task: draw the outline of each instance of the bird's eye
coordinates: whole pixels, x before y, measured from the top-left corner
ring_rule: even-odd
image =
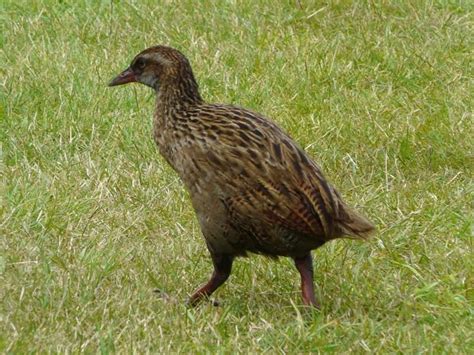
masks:
[[[145,65],[146,64],[144,59],[142,58],[138,58],[135,63],[134,67],[140,70],[144,69]]]

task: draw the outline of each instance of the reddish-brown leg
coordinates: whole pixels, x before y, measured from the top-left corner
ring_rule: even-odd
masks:
[[[317,308],[321,308],[315,297],[314,291],[313,280],[313,267],[311,254],[307,254],[306,256],[299,258],[294,258],[295,265],[301,276],[301,286],[303,301],[305,305],[309,305]]]
[[[188,301],[188,305],[194,306],[198,304],[201,300],[208,297],[220,286],[227,280],[231,272],[232,265],[233,259],[231,256],[223,255],[218,256],[213,256],[214,271],[209,281],[204,285],[197,290],[193,294]]]

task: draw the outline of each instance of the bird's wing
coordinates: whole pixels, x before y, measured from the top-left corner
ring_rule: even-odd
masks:
[[[246,221],[257,219],[261,223],[273,226],[277,225],[298,233],[330,237],[334,232],[334,218],[338,212],[337,196],[333,189],[325,180],[318,166],[276,125],[264,118],[246,110],[225,107],[221,116],[215,113],[215,108],[208,121],[201,112],[201,124],[209,125],[206,130],[216,135],[209,144],[200,145],[201,152],[197,154],[195,146],[193,154],[212,170],[220,189],[219,195],[233,217],[239,220]]]

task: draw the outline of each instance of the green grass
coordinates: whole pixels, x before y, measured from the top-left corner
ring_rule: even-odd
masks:
[[[345,1],[315,2],[302,0],[289,2],[185,1],[142,2],[2,1],[0,5],[1,159],[0,269],[0,352],[230,352],[319,352],[474,353],[473,264],[472,252],[474,187],[473,180],[474,9],[470,1],[358,2]],[[204,98],[211,102],[233,103],[259,111],[278,122],[312,155],[349,202],[359,207],[377,224],[378,232],[368,243],[338,240],[314,252],[317,292],[323,306],[321,312],[309,312],[301,306],[298,274],[289,260],[273,261],[260,257],[237,260],[231,279],[214,296],[223,303],[218,309],[207,304],[188,310],[183,303],[189,293],[210,275],[211,263],[187,194],[174,172],[158,154],[151,137],[152,91],[137,85],[111,89],[105,86],[142,48],[161,43],[179,48],[190,58]],[[152,292],[157,287],[172,296],[166,301]]]

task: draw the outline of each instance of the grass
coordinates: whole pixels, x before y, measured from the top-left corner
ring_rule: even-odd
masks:
[[[1,140],[0,287],[0,351],[4,353],[51,352],[290,352],[473,353],[473,313],[473,111],[473,5],[467,1],[371,2],[334,1],[326,3],[307,1],[276,2],[194,1],[133,2],[5,1],[0,4]],[[282,125],[315,159],[349,202],[361,208],[378,226],[378,234],[367,243],[339,240],[314,252],[317,290],[323,306],[321,312],[306,311],[301,305],[298,274],[289,260],[274,262],[258,256],[237,261],[231,279],[215,295],[224,304],[217,309],[207,304],[192,310],[182,305],[188,294],[209,276],[212,266],[187,194],[178,178],[158,154],[151,137],[152,91],[138,85],[109,89],[105,83],[125,67],[137,52],[158,42],[180,48],[190,59],[207,101],[233,103],[262,112]],[[166,291],[172,299],[164,299],[151,292],[155,287]]]

